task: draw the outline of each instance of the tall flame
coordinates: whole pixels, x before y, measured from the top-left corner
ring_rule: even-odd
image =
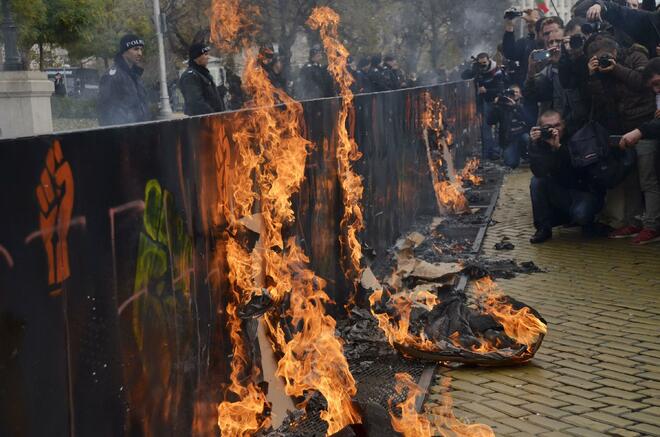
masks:
[[[449,146],[453,140],[450,132],[445,129],[444,122],[444,113],[446,109],[441,100],[434,100],[427,91],[422,102],[424,106],[421,115],[421,125],[423,129],[423,138],[427,151],[427,157],[432,178],[432,182],[438,206],[440,212],[463,213],[469,212],[469,206],[463,191],[461,180],[456,174],[453,164],[453,158],[449,150]],[[447,171],[445,177],[441,177],[440,167],[443,162],[434,160],[432,155],[431,136],[435,139],[433,146],[443,155],[447,166]]]
[[[490,277],[485,277],[475,283],[475,294],[487,313],[493,316],[504,328],[506,335],[513,339],[520,344],[525,345],[529,351],[538,340],[540,335],[545,335],[547,332],[547,325],[537,318],[527,306],[517,310],[505,300],[504,295],[494,281]]]
[[[290,301],[290,308],[287,313],[293,326],[299,326],[298,330],[284,348],[284,357],[280,360],[277,374],[285,379],[287,384],[286,391],[290,396],[303,396],[307,390],[315,390],[321,393],[326,399],[328,406],[326,411],[321,412],[321,418],[329,424],[328,434],[337,433],[347,426],[361,422],[360,417],[353,405],[351,399],[357,392],[356,384],[351,374],[346,360],[343,354],[343,346],[340,339],[335,336],[336,321],[325,313],[325,306],[331,300],[323,290],[326,282],[304,267],[309,261],[291,239],[289,245],[290,266],[294,279],[294,289]]]
[[[323,289],[325,283],[306,267],[309,262],[293,238],[284,244],[283,229],[296,221],[291,198],[299,189],[305,174],[305,164],[311,143],[301,136],[302,106],[283,91],[273,86],[254,52],[243,41],[246,56],[243,84],[253,110],[244,114],[233,136],[235,158],[231,159],[231,176],[220,170],[227,157],[227,152],[219,153],[218,184],[226,194],[218,206],[230,224],[226,240],[226,256],[234,299],[227,307],[228,325],[234,351],[229,391],[239,397],[237,402],[226,401],[219,405],[219,423],[223,436],[250,435],[270,425],[264,414],[268,407],[265,397],[256,384],[260,370],[251,365],[247,355],[237,307],[265,288],[280,309],[286,297],[290,307],[285,315],[272,310],[263,319],[274,343],[274,348],[283,354],[276,373],[286,381],[286,393],[291,396],[303,396],[308,391],[317,391],[325,397],[329,408],[320,415],[329,424],[329,433],[334,433],[361,420],[350,400],[358,391],[343,353],[342,343],[335,335],[335,319],[326,314],[325,305],[331,301]],[[214,19],[227,18],[216,26],[214,40],[221,48],[251,23],[238,1],[214,0],[212,10]],[[260,214],[260,247],[249,254],[242,246],[242,220],[252,215],[256,207]],[[280,323],[286,318],[294,329],[288,339]]]
[[[353,169],[353,162],[360,159],[362,155],[356,142],[349,134],[347,128],[348,117],[353,108],[354,96],[350,88],[354,81],[353,77],[347,68],[349,53],[345,46],[339,41],[338,28],[341,19],[336,12],[328,7],[318,7],[313,10],[307,22],[310,28],[319,31],[328,59],[328,70],[339,87],[342,98],[342,104],[337,123],[338,142],[337,147],[338,173],[342,189],[342,197],[344,208],[343,216],[341,220],[342,235],[340,239],[342,250],[342,259],[347,261],[348,265],[343,267],[346,275],[354,284],[354,292],[350,299],[349,305],[354,303],[357,286],[363,270],[361,266],[362,248],[358,233],[364,229],[363,211],[361,203],[364,190],[362,179]]]

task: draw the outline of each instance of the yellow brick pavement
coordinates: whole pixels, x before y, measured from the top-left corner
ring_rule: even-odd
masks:
[[[497,436],[660,436],[660,244],[632,248],[628,240],[585,239],[578,229],[556,229],[554,239],[542,245],[534,246],[527,241],[533,232],[531,209],[528,191],[530,172],[524,169],[513,172],[505,180],[494,217],[497,223],[489,228],[484,245],[484,253],[491,258],[513,258],[519,262],[533,261],[548,273],[519,276],[510,280],[499,280],[498,284],[509,294],[536,308],[549,321],[549,333],[535,359],[527,366],[495,369],[469,368],[441,371],[438,377],[451,376],[456,415],[467,422],[491,424]],[[497,252],[492,247],[506,235],[516,247],[513,251]],[[430,410],[440,398],[441,387],[438,378],[425,407]]]

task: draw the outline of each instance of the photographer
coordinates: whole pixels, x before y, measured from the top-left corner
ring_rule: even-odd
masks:
[[[526,109],[522,101],[522,94],[519,85],[513,85],[494,100],[494,108],[489,123],[493,125],[499,123],[499,144],[503,152],[503,158],[505,165],[513,169],[519,166],[521,157],[526,150],[529,142],[529,130],[534,121],[533,117]]]
[[[530,9],[523,11],[518,11],[514,9],[510,9],[505,12],[505,25],[504,23],[505,30],[502,43],[502,51],[505,57],[510,61],[517,64],[517,69],[511,76],[514,83],[520,85],[524,84],[527,74],[529,54],[535,49],[539,43],[537,39],[536,24],[541,17],[540,11],[536,9]],[[517,18],[521,18],[525,21],[528,33],[525,37],[515,40],[515,31],[514,20]]]
[[[631,37],[638,43],[646,47],[651,57],[657,57],[660,53],[660,12],[654,12],[638,9],[633,9],[613,1],[603,0],[590,0],[584,5],[589,7],[586,13],[586,18],[591,21],[596,21],[605,20]]]
[[[491,126],[486,122],[491,116],[493,107],[493,103],[498,94],[504,89],[504,74],[494,61],[491,60],[488,54],[480,52],[477,56],[469,70],[464,71],[461,77],[465,80],[474,79],[477,90],[478,98],[477,104],[478,109],[482,116],[482,124],[481,128],[482,138],[482,158],[487,159],[494,160],[498,159],[495,142]]]
[[[530,55],[528,77],[525,83],[523,94],[529,99],[538,103],[540,114],[551,109],[563,113],[566,104],[565,95],[558,73],[558,65],[561,55],[561,46],[564,40],[564,32],[553,19],[546,19],[542,27],[544,38],[545,50],[534,50]]]
[[[588,120],[591,101],[587,84],[589,76],[587,66],[587,59],[584,49],[587,40],[582,29],[587,23],[585,19],[575,18],[566,25],[564,41],[561,47],[561,55],[558,65],[559,79],[565,94],[564,118],[567,122],[567,132],[573,132],[580,128]]]
[[[530,134],[531,141],[529,151],[530,163],[533,176],[530,185],[530,193],[536,232],[529,241],[533,244],[542,243],[552,238],[552,228],[561,225],[581,225],[586,232],[592,228],[596,215],[603,206],[603,194],[596,190],[590,188],[582,174],[572,166],[570,154],[566,144],[565,125],[560,113],[553,110],[545,111],[539,118],[537,126],[532,128]]]

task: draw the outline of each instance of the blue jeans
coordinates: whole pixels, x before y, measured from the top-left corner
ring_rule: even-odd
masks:
[[[534,225],[537,229],[550,229],[556,226],[568,224],[586,226],[593,224],[596,216],[603,207],[603,197],[589,192],[565,188],[558,183],[551,177],[538,178],[533,176],[530,185],[530,193],[532,202]]]
[[[489,102],[483,102],[482,111],[482,122],[481,126],[482,146],[482,159],[490,159],[495,157],[497,152],[496,149],[496,143],[493,134],[492,126],[486,122],[491,118],[491,114],[493,110],[493,104]]]
[[[505,147],[503,155],[504,164],[513,169],[517,168],[519,166],[522,153],[527,147],[531,138],[528,133],[524,132],[523,133],[513,134],[509,142]]]

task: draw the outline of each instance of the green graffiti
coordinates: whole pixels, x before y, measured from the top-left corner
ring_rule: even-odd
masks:
[[[140,235],[134,292],[144,294],[135,304],[133,311],[133,330],[139,350],[144,351],[146,342],[156,341],[161,343],[160,353],[166,353],[172,358],[174,341],[183,335],[185,339],[191,324],[191,311],[192,241],[186,230],[184,221],[177,213],[172,195],[161,187],[158,181],[152,180],[146,184],[145,197],[144,228]]]

